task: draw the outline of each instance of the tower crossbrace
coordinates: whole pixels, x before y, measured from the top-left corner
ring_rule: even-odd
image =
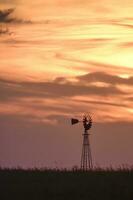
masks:
[[[82,148],[81,163],[81,170],[87,171],[88,170],[93,168],[92,159],[90,144],[90,143],[89,139],[90,135],[87,130],[85,130],[83,136],[83,144]]]

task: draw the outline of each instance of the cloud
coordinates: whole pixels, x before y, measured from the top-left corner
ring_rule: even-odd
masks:
[[[93,73],[89,73],[85,75],[77,77],[78,80],[84,82],[90,83],[95,82],[101,82],[114,85],[119,85],[123,84],[133,86],[133,79],[132,75],[130,78],[122,78],[115,75],[111,75],[107,73],[103,72],[95,72]]]
[[[0,3],[9,3],[7,4],[17,2],[17,0],[0,0]]]
[[[15,8],[8,8],[10,9],[0,10],[0,23],[33,23],[29,20],[25,20],[16,18],[17,17],[12,17],[13,12],[14,14]]]
[[[133,25],[131,24],[118,23],[112,23],[112,25],[119,26],[125,28],[133,29]]]
[[[133,102],[133,97],[129,97],[125,99],[125,100]]]
[[[93,101],[87,100],[79,100],[80,104],[81,103],[89,104],[87,103],[91,104],[96,105],[94,104],[99,105],[105,105],[106,107],[106,105],[110,106],[121,107],[129,107],[125,104],[119,103],[108,102],[104,101],[100,101],[92,100]]]
[[[11,9],[1,10],[0,11],[0,22],[5,22],[5,23],[13,21],[15,19],[11,18],[10,14],[11,15],[14,11],[14,8],[9,8]]]
[[[121,48],[133,48],[133,42],[125,42],[123,43],[122,43],[118,46]]]
[[[60,83],[58,78],[52,82],[20,82],[10,81],[2,79],[0,81],[0,92],[2,95],[0,96],[0,100],[3,101],[7,100],[8,101],[12,99],[26,97],[34,97],[45,98],[43,97],[52,98],[71,97],[73,97],[79,95],[87,95],[89,96],[94,95],[103,96],[116,95],[127,94],[120,90],[115,87],[116,86],[101,87],[89,85],[87,86],[82,84],[83,80],[88,81],[86,78],[88,75],[87,76],[77,78],[79,79],[79,80],[78,84],[71,82]],[[102,80],[105,81],[105,79]]]
[[[83,76],[75,77],[71,78],[59,77],[51,81],[47,82],[19,81],[8,80],[4,78],[0,78],[0,91],[1,95],[0,98],[0,102],[1,106],[0,113],[7,114],[15,114],[19,116],[24,116],[27,120],[39,122],[40,121],[45,124],[50,124],[51,122],[49,116],[60,116],[58,115],[64,116],[71,115],[75,110],[78,114],[86,112],[86,110],[96,114],[96,121],[99,121],[99,116],[104,116],[105,121],[119,121],[123,119],[123,114],[127,117],[127,121],[133,119],[129,112],[131,107],[128,100],[131,94],[130,90],[123,92],[120,87],[117,87],[117,83],[123,84],[122,78],[115,76],[112,78],[113,75],[102,74],[98,72],[87,74]],[[96,85],[97,81],[108,83],[102,86]],[[58,124],[58,117],[56,119],[54,118],[53,122]],[[92,79],[93,76],[96,79]]]

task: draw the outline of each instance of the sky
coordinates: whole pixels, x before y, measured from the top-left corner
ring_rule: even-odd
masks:
[[[93,161],[94,166],[108,167],[112,166],[117,167],[125,165],[132,166],[133,136],[133,61],[132,57],[133,45],[133,4],[132,0],[53,0],[36,0],[32,2],[29,0],[0,0],[0,14],[6,9],[12,8],[11,13],[5,17],[0,17],[0,28],[7,31],[0,33],[0,166],[5,167],[51,167],[67,168],[75,166],[80,166],[80,160],[82,144],[82,136],[83,128],[81,123],[71,127],[70,120],[72,117],[82,119],[83,113],[88,113],[92,116],[93,122],[90,139]]]

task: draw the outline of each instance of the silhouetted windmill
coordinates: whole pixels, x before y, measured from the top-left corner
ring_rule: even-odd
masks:
[[[92,161],[91,150],[90,146],[89,137],[90,133],[89,135],[88,131],[92,126],[92,119],[90,115],[84,115],[83,118],[83,120],[81,121],[77,119],[73,118],[71,120],[71,124],[73,125],[78,123],[81,122],[83,123],[84,130],[83,137],[82,155],[81,156],[81,169],[85,171],[89,169],[92,169],[93,167]]]

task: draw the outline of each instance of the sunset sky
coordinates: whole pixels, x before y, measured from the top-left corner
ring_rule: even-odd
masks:
[[[94,165],[102,166],[106,167],[111,166],[133,165],[133,55],[133,0],[36,0],[32,2],[31,0],[0,0],[0,10],[14,8],[14,11],[6,18],[0,19],[0,27],[3,29],[9,28],[9,33],[5,34],[0,34],[0,166],[5,167],[71,167],[80,165],[80,159],[82,143],[82,133],[83,129],[82,124],[70,126],[70,117],[76,117],[81,118],[84,113],[90,113],[93,119],[93,126],[91,130],[91,144],[93,160]],[[11,23],[7,23],[6,19],[11,19]]]

